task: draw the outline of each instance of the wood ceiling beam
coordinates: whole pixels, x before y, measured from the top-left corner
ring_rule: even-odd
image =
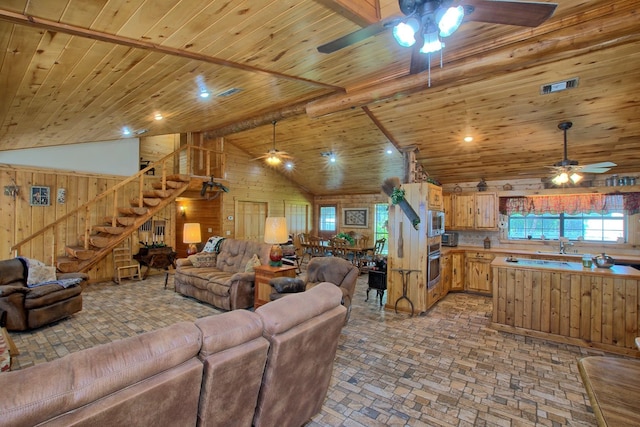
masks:
[[[241,121],[226,125],[210,130],[203,132],[204,136],[210,139],[218,137],[222,137],[228,135],[255,128],[275,121],[279,121],[286,118],[305,114],[307,101],[300,103],[284,107],[275,111],[267,112]]]
[[[198,53],[125,37],[93,30],[13,12],[0,8],[0,20],[20,25],[29,26],[49,31],[62,33],[85,38],[159,53],[208,63],[241,70],[253,73],[264,74],[281,79],[300,82],[325,89],[343,92],[343,88],[299,77],[255,67]]]
[[[363,0],[314,0],[318,3],[343,16],[362,27],[376,23],[381,20],[381,14],[378,0],[367,1]]]
[[[431,69],[431,84],[430,91],[436,92],[521,70],[562,60],[640,40],[640,35],[637,31],[637,20],[629,15],[637,15],[637,5],[632,1],[625,1],[589,14],[589,20],[585,21],[584,16],[559,20],[549,27],[537,37],[488,48],[470,56],[461,57],[445,64],[443,68]],[[424,72],[373,85],[344,94],[331,95],[309,103],[306,111],[308,116],[314,118],[337,112],[360,107],[391,98],[402,97],[428,89],[428,74]]]

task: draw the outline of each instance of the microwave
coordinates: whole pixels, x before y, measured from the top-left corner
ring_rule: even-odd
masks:
[[[427,213],[427,236],[432,237],[441,236],[444,232],[445,228],[445,223],[444,212],[442,211],[429,210]]]
[[[454,247],[458,245],[458,233],[456,232],[446,232],[442,234],[441,238],[441,242],[442,246]]]

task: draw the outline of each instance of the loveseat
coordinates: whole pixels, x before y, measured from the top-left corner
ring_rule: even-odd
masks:
[[[263,243],[232,239],[224,239],[219,244],[214,252],[202,252],[176,261],[176,269],[174,277],[175,290],[183,295],[195,298],[221,309],[228,310],[242,309],[252,307],[254,303],[254,285],[255,275],[253,268],[256,262],[261,265],[268,264],[271,245]]]
[[[345,311],[340,304],[341,293],[333,284],[323,283],[309,291],[266,304],[254,312],[239,310],[202,318],[194,322],[181,322],[165,328],[73,353],[56,360],[21,370],[0,374],[0,412],[2,426],[24,426],[41,425],[64,426],[132,425],[141,426],[301,426],[320,410],[328,389]]]
[[[19,257],[12,259],[0,261],[0,309],[5,310],[7,314],[6,329],[15,331],[19,331],[37,328],[62,319],[82,310],[82,290],[89,276],[83,273],[56,273],[54,267],[47,267],[33,260]],[[37,270],[45,273],[37,275],[40,279],[34,277]],[[30,261],[32,265],[31,270],[29,266]]]

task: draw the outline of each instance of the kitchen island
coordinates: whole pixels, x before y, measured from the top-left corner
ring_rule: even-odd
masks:
[[[493,304],[492,327],[503,331],[543,338],[565,343],[596,348],[621,354],[639,356],[634,340],[640,333],[640,315],[638,308],[640,297],[640,271],[630,267],[617,265],[610,268],[583,268],[581,263],[575,262],[506,258],[498,257],[491,262],[493,281]]]

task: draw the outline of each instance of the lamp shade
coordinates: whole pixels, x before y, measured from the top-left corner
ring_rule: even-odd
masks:
[[[201,231],[199,223],[185,223],[183,230],[183,243],[199,243],[202,241],[201,236]]]
[[[264,242],[273,244],[286,243],[289,239],[285,217],[267,217],[265,225]]]

